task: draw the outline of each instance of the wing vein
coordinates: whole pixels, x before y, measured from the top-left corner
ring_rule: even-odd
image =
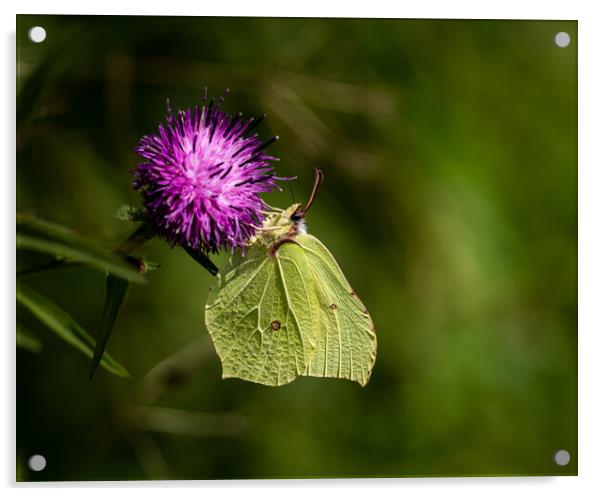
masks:
[[[304,352],[305,357],[305,351],[306,345],[304,341],[298,319],[291,304],[291,301],[286,284],[280,258],[276,256],[279,271],[288,307],[296,325],[297,333],[299,336]],[[298,373],[302,373],[302,370],[299,369],[297,359],[297,353],[295,353],[295,363]],[[296,263],[291,258],[291,261],[295,266],[299,274],[301,274],[299,269]]]
[[[268,259],[266,258],[260,265],[254,273],[250,276],[248,280],[236,294],[232,297],[228,303],[224,305],[222,309],[212,318],[217,319],[240,295],[251,283],[259,273],[266,263]]]

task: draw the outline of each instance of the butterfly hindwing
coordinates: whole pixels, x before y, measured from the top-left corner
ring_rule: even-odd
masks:
[[[293,380],[305,370],[315,347],[315,325],[312,316],[312,301],[305,286],[308,271],[305,260],[298,260],[294,263],[287,259],[268,255],[264,247],[253,246],[244,255],[236,254],[220,269],[210,293],[206,308],[206,324],[222,363],[224,377],[236,377],[246,380],[274,386],[285,384]]]

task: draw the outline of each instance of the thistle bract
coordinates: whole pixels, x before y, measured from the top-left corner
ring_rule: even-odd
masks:
[[[267,207],[258,194],[278,188],[277,181],[287,179],[276,177],[270,162],[278,159],[263,152],[277,137],[272,138],[263,144],[251,131],[264,117],[244,119],[241,114],[231,115],[221,110],[222,97],[218,103],[213,99],[208,103],[205,95],[202,106],[173,113],[169,105],[165,123],[159,126],[158,133],[144,136],[135,151],[146,160],[131,171],[135,177],[134,188],[142,192],[147,218],[157,233],[173,245],[179,245],[206,252],[216,252],[221,248],[233,249],[244,246],[246,240],[253,235],[264,219],[262,212]]]

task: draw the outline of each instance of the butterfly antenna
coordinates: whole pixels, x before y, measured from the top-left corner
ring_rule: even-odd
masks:
[[[303,207],[299,213],[301,217],[305,216],[305,215],[312,205],[319,191],[321,185],[324,179],[324,173],[318,168],[314,168],[314,182],[311,194],[308,200],[306,205]]]
[[[292,203],[295,203],[294,191],[292,186],[290,182],[287,184],[289,188],[290,194],[291,192]]]

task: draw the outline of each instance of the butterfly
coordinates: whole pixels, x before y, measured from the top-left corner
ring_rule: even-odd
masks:
[[[348,282],[332,254],[317,238],[307,232],[305,216],[315,199],[324,174],[316,168],[314,186],[306,205],[295,203],[285,210],[267,212],[266,218],[243,253],[235,253],[219,271],[211,288],[205,310],[206,325],[222,363],[224,378],[234,377],[266,385],[277,386],[289,383],[299,376],[338,378],[355,381],[363,386],[367,384],[376,358],[377,341],[373,323],[368,311]]]

